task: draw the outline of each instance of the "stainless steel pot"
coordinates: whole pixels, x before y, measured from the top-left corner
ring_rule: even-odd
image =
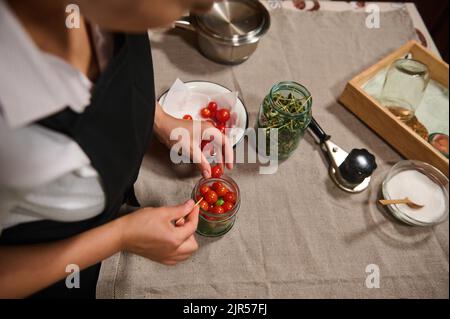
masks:
[[[181,28],[197,32],[199,50],[208,58],[219,63],[230,64],[238,64],[248,59],[256,49],[260,39],[268,30],[270,26],[270,15],[266,8],[257,0],[224,0],[215,3],[210,11],[202,16],[191,15],[175,22],[175,26]]]

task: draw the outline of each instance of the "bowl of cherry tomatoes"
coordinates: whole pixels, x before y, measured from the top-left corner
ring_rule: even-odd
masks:
[[[231,94],[231,90],[221,85],[212,82],[204,81],[191,81],[183,83],[189,91],[189,97],[185,99],[185,104],[177,108],[166,109],[165,102],[168,92],[164,92],[158,100],[166,112],[175,117],[186,120],[196,120],[209,121],[224,134],[228,128],[228,136],[232,143],[233,147],[239,143],[243,138],[248,127],[248,114],[246,108],[241,99],[237,96],[235,105],[230,105],[221,97]],[[237,130],[232,129],[237,128]]]
[[[213,177],[208,179],[202,178],[196,185],[192,193],[192,198],[199,203],[199,220],[197,230],[198,234],[209,237],[217,237],[226,234],[233,226],[235,222],[237,213],[240,206],[240,193],[239,188],[235,181],[229,176],[217,174],[221,172],[215,172],[217,165],[213,169]]]

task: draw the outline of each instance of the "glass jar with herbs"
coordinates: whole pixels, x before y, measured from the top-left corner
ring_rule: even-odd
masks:
[[[279,160],[287,159],[297,148],[312,118],[312,97],[309,91],[303,85],[293,82],[288,81],[286,82],[281,82],[273,86],[269,93],[265,98],[261,105],[258,120],[258,128],[263,130],[263,135],[259,131],[257,137],[265,136],[265,151],[261,152],[260,147],[262,141],[258,141],[259,151],[264,155],[272,157],[278,155]],[[270,154],[270,144],[276,143],[278,146],[278,154]],[[272,128],[278,130],[278,138],[276,141],[273,132]]]

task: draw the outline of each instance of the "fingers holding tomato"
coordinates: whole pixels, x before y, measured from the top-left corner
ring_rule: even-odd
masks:
[[[222,169],[221,165],[216,165],[211,168],[211,176],[214,178],[220,178],[223,174],[223,167]]]

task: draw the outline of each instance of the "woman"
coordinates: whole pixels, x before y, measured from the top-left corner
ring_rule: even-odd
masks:
[[[137,204],[133,189],[147,144],[152,132],[169,147],[175,143],[168,138],[173,128],[182,127],[192,132],[192,122],[176,119],[166,114],[155,101],[152,64],[146,29],[168,25],[189,9],[199,13],[212,6],[212,0],[130,0],[69,1],[79,6],[81,14],[79,28],[66,28],[67,0],[34,0],[12,1],[0,0],[0,128],[0,297],[42,297],[75,298],[95,297],[95,288],[101,261],[117,252],[125,250],[164,264],[172,265],[185,260],[198,248],[194,235],[198,219],[198,211],[192,200],[175,207],[143,208],[117,219],[117,212],[123,203]],[[191,142],[190,152],[200,157],[195,159],[204,177],[210,177],[211,168],[196,144]],[[81,268],[79,288],[69,289],[65,281],[69,264]],[[216,129],[217,140],[222,140],[225,151],[231,153],[230,145]],[[201,123],[202,131],[210,127],[210,123]],[[177,225],[173,222],[183,217],[186,222]]]

